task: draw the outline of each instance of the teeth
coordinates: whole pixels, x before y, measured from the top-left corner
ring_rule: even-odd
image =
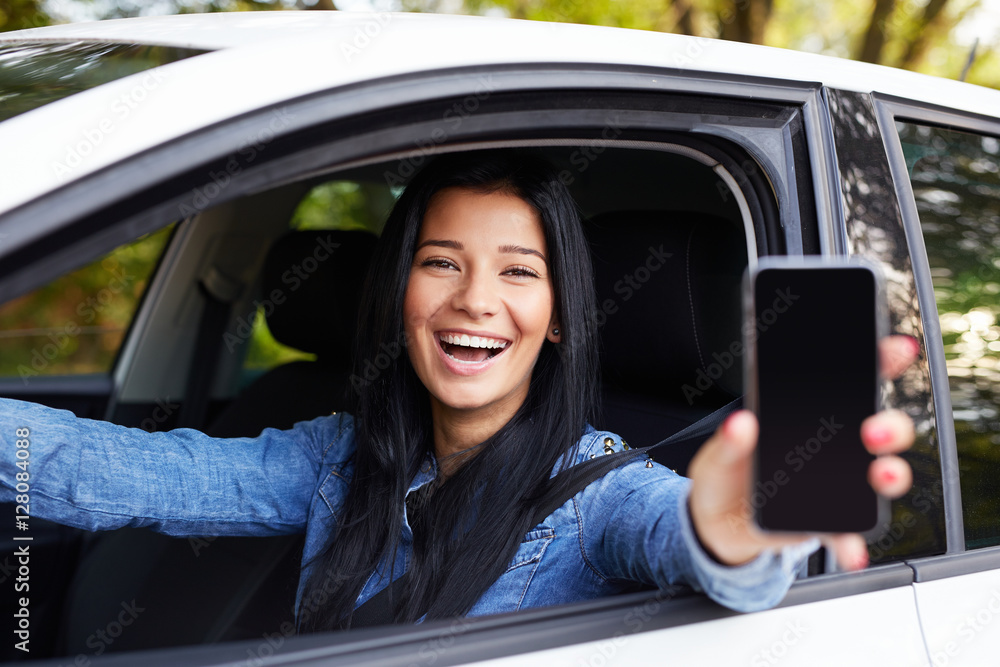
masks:
[[[464,334],[452,334],[446,333],[439,336],[442,341],[449,344],[467,347],[491,349],[502,349],[506,347],[507,341],[478,336],[471,336]]]

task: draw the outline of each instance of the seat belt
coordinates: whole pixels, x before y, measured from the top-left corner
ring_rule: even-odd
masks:
[[[580,463],[562,471],[551,479],[549,491],[534,504],[531,526],[536,526],[569,500],[592,483],[614,469],[621,466],[650,451],[677,442],[711,435],[728,416],[743,406],[741,396],[678,432],[651,446],[608,454]],[[351,628],[391,624],[396,620],[391,602],[399,600],[412,571],[408,571],[356,608],[352,618]],[[567,486],[561,489],[563,480],[567,480]]]
[[[205,300],[197,331],[197,336],[190,364],[184,400],[178,419],[178,425],[182,427],[201,428],[208,406],[209,396],[222,344],[222,333],[228,321],[231,304],[238,298],[243,288],[242,283],[224,274],[213,265],[199,281],[198,286]]]

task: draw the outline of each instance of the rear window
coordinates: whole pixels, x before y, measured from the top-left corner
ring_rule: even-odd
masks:
[[[0,43],[0,122],[63,98],[117,79],[206,52],[202,50],[172,47],[86,42],[19,42],[15,43]]]

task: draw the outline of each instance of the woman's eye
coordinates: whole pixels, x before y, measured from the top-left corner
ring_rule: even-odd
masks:
[[[440,268],[444,269],[457,268],[454,263],[450,260],[442,258],[429,258],[421,262],[421,266],[426,267]]]
[[[539,274],[528,266],[515,266],[509,268],[504,271],[504,275],[511,275],[517,277],[531,277],[538,278]]]

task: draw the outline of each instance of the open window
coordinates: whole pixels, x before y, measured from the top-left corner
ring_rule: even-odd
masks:
[[[822,231],[817,218],[802,107],[814,102],[815,91],[778,89],[775,102],[754,102],[707,94],[494,93],[478,98],[477,123],[448,123],[445,112],[469,97],[452,97],[320,123],[261,144],[251,160],[238,152],[209,158],[196,152],[184,170],[141,193],[110,193],[104,206],[64,224],[73,231],[55,250],[69,254],[89,232],[105,240],[157,229],[181,217],[112,370],[111,420],[140,427],[158,405],[174,406],[153,427],[193,426],[219,436],[254,435],[265,426],[282,426],[350,406],[349,352],[361,275],[393,199],[430,153],[517,145],[554,163],[578,204],[593,253],[602,345],[603,421],[596,426],[616,431],[636,446],[652,445],[740,395],[742,384],[740,282],[745,269],[763,254],[819,252]],[[44,622],[60,628],[51,655],[95,657],[94,633],[118,617],[122,600],[139,599],[144,610],[115,641],[101,644],[101,653],[242,639],[258,645],[262,636],[288,634],[301,546],[297,538],[165,538],[145,531],[125,530],[86,538],[86,549],[69,557],[76,571],[61,605]],[[556,626],[576,623],[575,616],[645,602],[653,593],[526,613],[501,622],[517,628],[533,617]],[[638,629],[684,624],[693,603],[707,619],[727,614],[704,600],[682,599],[674,613]],[[20,280],[47,255],[38,243],[0,268]],[[253,122],[268,123],[263,117],[209,130],[217,140],[237,146]],[[665,452],[659,460],[683,473],[697,443]],[[400,641],[422,629],[386,628],[358,632]],[[160,157],[176,171],[185,147],[172,144]],[[449,131],[429,149],[421,143],[442,126]],[[205,398],[192,419],[192,390]],[[347,651],[354,632],[332,642]],[[575,639],[551,633],[548,642]]]

